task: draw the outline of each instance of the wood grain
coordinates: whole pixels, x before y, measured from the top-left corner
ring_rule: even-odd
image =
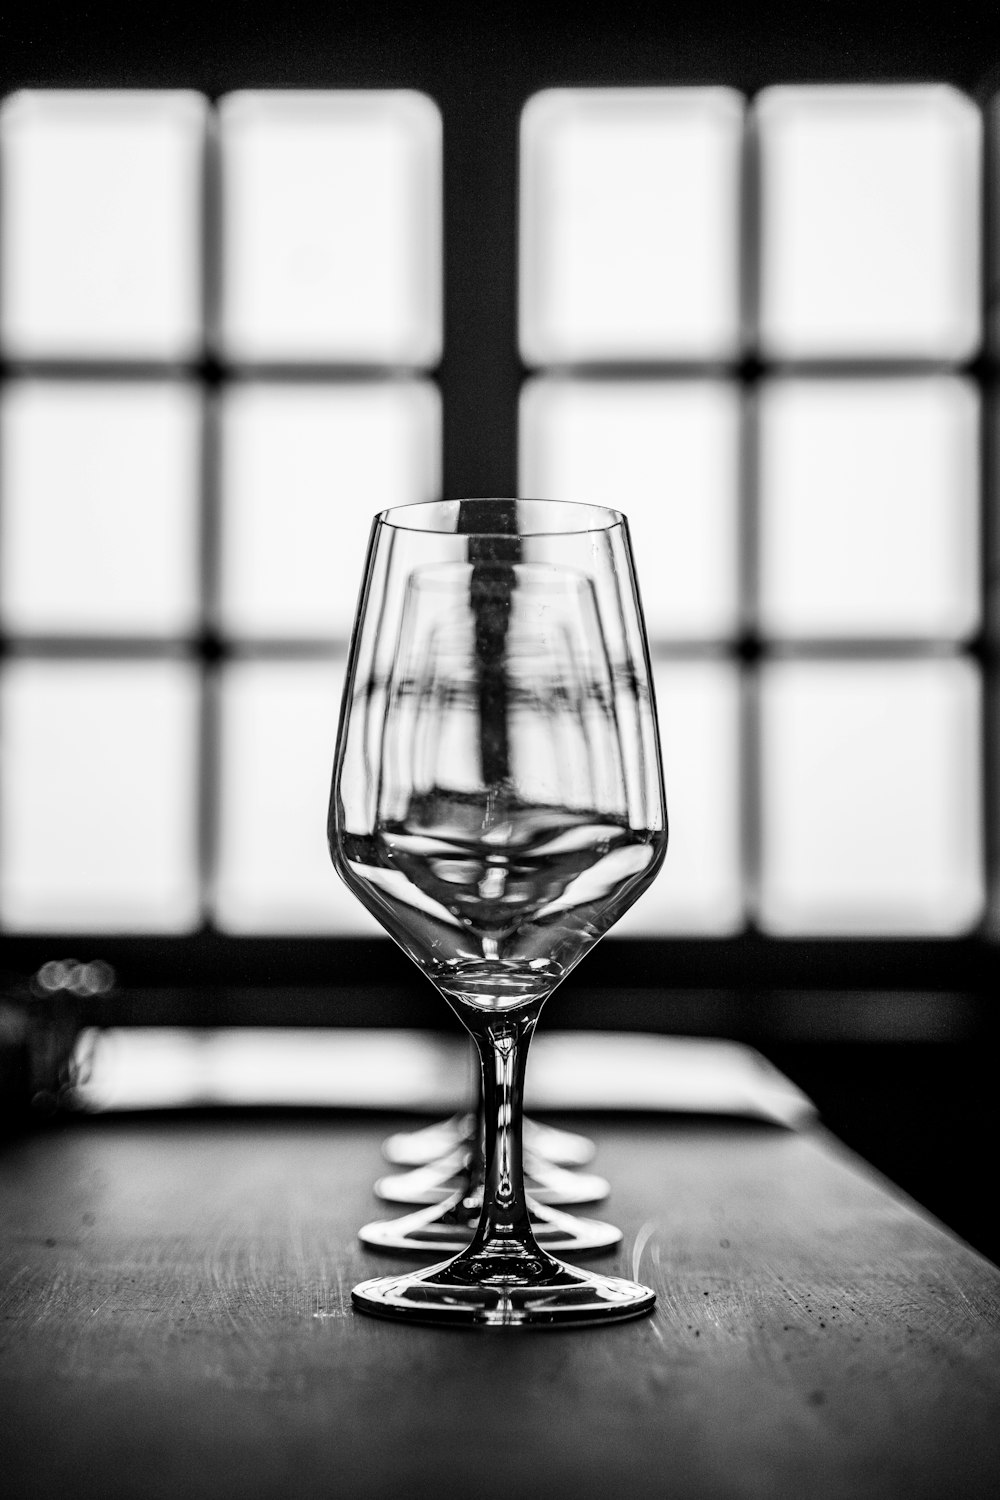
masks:
[[[372,1213],[380,1137],[401,1121],[310,1120],[90,1121],[8,1146],[0,1160],[0,1488],[6,1496],[451,1496],[482,1500],[599,1495],[694,1497],[987,1497],[1000,1493],[1000,1273],[818,1131],[796,1134],[753,1124],[593,1122],[614,1196],[601,1212],[626,1228],[626,1248],[599,1264],[646,1279],[659,1293],[654,1318],[599,1331],[464,1333],[370,1321],[350,1311],[351,1284],[400,1262],[362,1251],[353,1232]]]

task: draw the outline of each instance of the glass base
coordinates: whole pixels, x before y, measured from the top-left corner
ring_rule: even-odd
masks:
[[[414,1167],[426,1166],[453,1152],[470,1138],[474,1125],[474,1116],[470,1114],[454,1114],[448,1118],[412,1131],[398,1132],[387,1137],[382,1144],[382,1155],[391,1166]]]
[[[588,1137],[539,1122],[530,1117],[525,1117],[523,1127],[524,1148],[553,1165],[572,1168],[584,1166],[591,1162],[596,1154],[596,1144]]]
[[[470,1244],[480,1221],[481,1201],[456,1193],[443,1202],[393,1220],[374,1221],[359,1230],[359,1239],[370,1249],[400,1253],[458,1253]],[[552,1254],[577,1256],[603,1253],[616,1247],[622,1240],[622,1230],[606,1222],[578,1218],[532,1201],[529,1196],[528,1204],[535,1241],[544,1249]]]
[[[374,1185],[374,1194],[384,1202],[406,1205],[422,1205],[439,1204],[456,1192],[464,1190],[461,1178],[468,1164],[468,1150],[463,1148],[427,1166],[380,1178]],[[610,1183],[598,1174],[571,1172],[551,1164],[526,1151],[524,1157],[525,1182],[530,1196],[538,1203],[557,1206],[579,1206],[601,1202],[610,1195]]]
[[[475,1126],[475,1115],[469,1113],[455,1115],[414,1131],[397,1133],[384,1140],[382,1148],[384,1157],[392,1165],[413,1167],[428,1165],[471,1141]],[[579,1167],[588,1164],[596,1154],[595,1144],[587,1137],[539,1122],[526,1117],[522,1128],[525,1148],[552,1165],[567,1167]]]
[[[470,1280],[462,1255],[455,1259],[415,1272],[377,1278],[361,1283],[351,1292],[355,1309],[368,1315],[463,1328],[558,1328],[614,1322],[641,1316],[653,1310],[656,1294],[649,1288],[620,1278],[600,1276],[543,1256],[522,1274],[496,1275],[480,1281]]]

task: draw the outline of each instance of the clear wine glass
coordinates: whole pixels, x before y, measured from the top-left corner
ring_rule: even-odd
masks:
[[[477,1326],[573,1325],[637,1316],[654,1306],[650,1288],[567,1265],[539,1245],[532,1230],[522,1168],[522,1101],[526,1049],[546,998],[655,877],[666,851],[666,816],[648,656],[626,522],[616,511],[549,501],[477,500],[427,503],[384,513],[374,523],[345,685],[330,807],[330,852],[343,879],[448,1001],[480,1051],[487,1130],[482,1214],[472,1242],[455,1257],[422,1270],[376,1278],[353,1289],[354,1306],[377,1316]]]

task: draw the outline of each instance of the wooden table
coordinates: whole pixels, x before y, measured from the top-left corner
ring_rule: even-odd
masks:
[[[375,1213],[369,1187],[379,1168],[379,1141],[400,1116],[316,1115],[85,1119],[8,1145],[0,1156],[0,1484],[4,1496],[281,1497],[455,1497],[460,1500],[584,1497],[927,1497],[932,1500],[1000,1494],[1000,1273],[817,1129],[795,1132],[753,1123],[612,1118],[586,1120],[615,1191],[600,1213],[624,1226],[626,1249],[596,1263],[647,1280],[659,1293],[655,1317],[598,1331],[461,1332],[367,1320],[351,1312],[351,1284],[396,1262],[361,1251],[353,1231]]]

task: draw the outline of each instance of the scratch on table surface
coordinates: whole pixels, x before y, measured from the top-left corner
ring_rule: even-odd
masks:
[[[797,1294],[785,1279],[768,1269],[772,1278],[780,1288],[783,1293],[794,1306],[798,1310],[813,1323],[818,1325],[821,1321],[821,1315],[818,1310],[810,1306],[801,1295]]]
[[[90,1313],[85,1321],[90,1321],[111,1299],[114,1295],[116,1289],[113,1287],[99,1303],[94,1307],[92,1307]]]
[[[319,1320],[343,1318],[349,1314],[345,1299],[344,1282],[342,1269],[338,1266],[335,1272],[335,1280],[336,1286],[335,1293],[331,1294],[332,1289],[328,1288],[324,1306],[317,1308],[313,1313],[313,1318]],[[331,1302],[336,1304],[331,1306]]]
[[[232,1265],[225,1264],[227,1255],[232,1249],[228,1234],[223,1231],[217,1238],[212,1252],[208,1257],[208,1275],[206,1279],[215,1291],[212,1299],[213,1309],[224,1315],[234,1332],[246,1335],[247,1319],[238,1319],[232,1307],[232,1297],[239,1294],[240,1287],[239,1280]]]
[[[971,1301],[966,1292],[953,1267],[950,1266],[946,1268],[949,1281],[969,1312],[970,1317],[975,1321],[980,1316],[980,1312]],[[933,1291],[933,1287],[928,1286],[928,1290]]]

